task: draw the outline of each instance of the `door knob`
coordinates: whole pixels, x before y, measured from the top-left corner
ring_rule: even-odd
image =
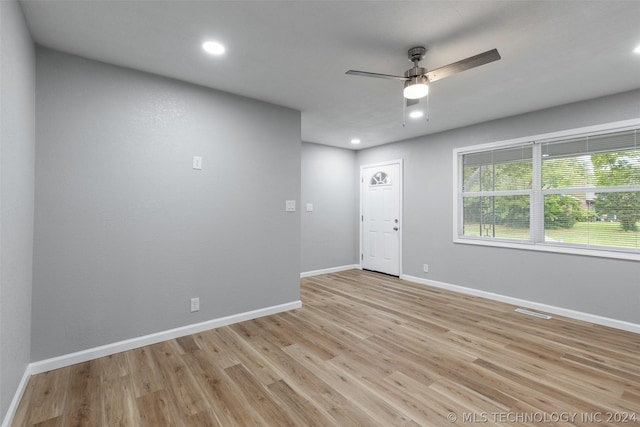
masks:
[[[394,227],[393,228],[394,231],[398,231],[400,229],[397,227],[398,226]]]

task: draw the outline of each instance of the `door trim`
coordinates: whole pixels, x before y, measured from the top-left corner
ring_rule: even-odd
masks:
[[[363,214],[364,190],[364,169],[390,165],[399,165],[399,214],[400,222],[399,233],[398,267],[399,277],[402,277],[402,268],[403,264],[402,260],[403,246],[403,232],[404,228],[403,205],[403,159],[396,159],[387,161],[372,163],[370,164],[360,165],[360,195],[359,211],[360,221],[358,221],[359,225],[359,252],[360,256],[358,260],[361,270],[363,267]]]

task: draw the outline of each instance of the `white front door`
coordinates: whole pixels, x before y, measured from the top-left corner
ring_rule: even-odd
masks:
[[[362,268],[396,276],[400,276],[401,220],[400,216],[401,208],[401,161],[395,161],[391,163],[362,166],[361,171],[361,222]]]

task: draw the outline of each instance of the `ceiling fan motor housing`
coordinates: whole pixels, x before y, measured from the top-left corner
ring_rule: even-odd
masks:
[[[415,66],[405,72],[404,75],[407,79],[409,79],[413,77],[424,76],[427,72],[428,71],[424,68]]]
[[[425,47],[414,47],[408,50],[408,56],[410,60],[414,63],[414,67],[404,72],[404,76],[408,79],[415,77],[423,76],[427,73],[427,69],[418,66],[418,62],[423,59],[427,50]]]
[[[409,60],[417,64],[417,62],[421,61],[424,57],[427,50],[425,47],[419,46],[418,47],[414,47],[408,50],[408,56]]]

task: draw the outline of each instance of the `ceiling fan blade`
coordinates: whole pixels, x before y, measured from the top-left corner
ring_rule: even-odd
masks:
[[[363,71],[354,70],[350,70],[345,73],[345,74],[357,76],[370,77],[376,78],[387,79],[406,81],[408,79],[405,77],[385,74],[375,73]]]
[[[452,75],[473,68],[502,59],[496,48],[488,51],[453,63],[428,72],[426,75],[429,81],[432,82]]]

